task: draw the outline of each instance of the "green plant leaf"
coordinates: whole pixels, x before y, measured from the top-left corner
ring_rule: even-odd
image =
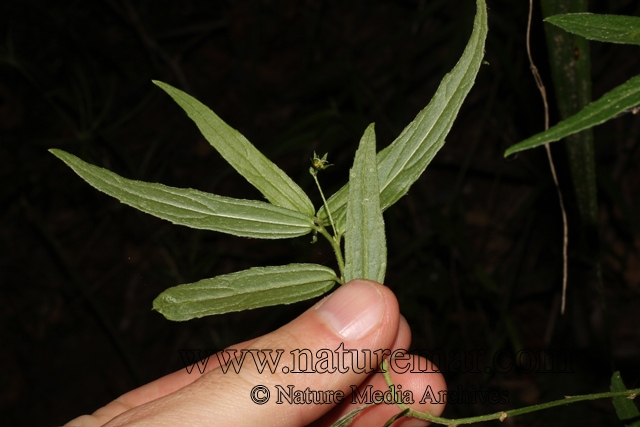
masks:
[[[174,223],[200,229],[214,230],[239,236],[270,239],[290,238],[307,234],[312,230],[313,222],[312,217],[295,211],[275,206],[265,202],[227,198],[191,189],[181,189],[169,187],[159,184],[142,182],[124,178],[112,172],[85,162],[75,156],[58,149],[52,149],[51,152],[67,164],[81,177],[95,188],[118,199],[123,203],[160,218],[168,220]]]
[[[253,185],[274,205],[312,215],[315,210],[310,200],[301,188],[279,168],[259,151],[239,132],[228,125],[206,106],[186,93],[163,82],[152,81],[171,96],[196,124],[204,136],[229,164]]]
[[[170,288],[159,295],[153,302],[153,309],[161,313],[169,320],[182,321],[205,316],[281,304],[288,304],[319,296],[331,289],[338,280],[333,269],[313,264],[291,264],[285,266],[254,268],[247,270]]]
[[[640,427],[640,413],[633,400],[626,397],[613,397],[613,404],[616,410],[617,415],[626,427]],[[621,378],[620,372],[616,370],[611,379],[611,392],[622,392],[628,390]]]
[[[368,279],[383,283],[386,270],[387,256],[384,222],[380,205],[379,176],[376,166],[376,143],[373,123],[365,131],[355,156],[354,164],[350,172],[349,189],[349,200],[347,206],[347,213],[345,241],[345,279],[349,281],[357,278]]]
[[[380,199],[382,210],[385,210],[407,193],[410,187],[420,176],[444,143],[447,136],[463,102],[474,83],[483,59],[485,41],[488,29],[486,5],[484,0],[478,0],[473,32],[462,56],[451,72],[445,76],[429,105],[419,113],[394,142],[378,154],[377,161],[381,195]],[[327,201],[339,233],[343,232],[346,219],[345,208],[349,192],[348,183]],[[323,205],[318,212],[318,216],[328,225],[327,213]]]
[[[604,15],[584,13],[576,13],[551,16],[544,20],[565,30],[571,33],[576,34],[591,40],[605,42],[625,44],[640,44],[640,18],[632,16],[608,15]]]
[[[504,156],[506,157],[511,154],[543,145],[549,142],[557,141],[575,133],[605,122],[620,113],[630,109],[640,104],[640,75],[633,78],[609,92],[596,101],[588,105],[578,113],[565,120],[560,122],[546,131],[540,133],[512,146],[506,150]]]

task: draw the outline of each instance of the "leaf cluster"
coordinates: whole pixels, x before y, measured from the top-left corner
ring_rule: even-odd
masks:
[[[87,163],[79,158],[61,150],[49,150],[92,186],[139,210],[180,225],[232,234],[237,236],[267,239],[280,239],[320,233],[332,243],[339,266],[339,274],[327,267],[311,264],[296,264],[251,269],[170,288],[155,299],[153,308],[172,320],[186,320],[204,316],[279,304],[288,304],[321,295],[338,283],[360,278],[383,282],[387,263],[387,250],[382,212],[400,199],[420,176],[443,144],[463,101],[472,87],[482,62],[487,31],[487,14],[484,0],[479,0],[473,31],[462,57],[451,72],[444,77],[432,100],[405,129],[391,145],[376,154],[376,142],[373,123],[367,128],[361,140],[350,175],[349,183],[329,198],[317,212],[307,194],[283,171],[260,152],[241,134],[226,123],[205,105],[186,93],[163,82],[153,81],[172,98],[194,122],[206,139],[235,170],[260,191],[267,201],[233,199],[190,189],[181,189],[127,179],[107,170]],[[310,171],[318,184],[317,171],[329,167],[326,154],[321,158],[314,154]],[[344,258],[342,246],[344,236]]]

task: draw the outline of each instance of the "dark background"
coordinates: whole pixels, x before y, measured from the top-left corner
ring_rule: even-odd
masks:
[[[3,425],[55,426],[94,410],[136,386],[182,368],[178,348],[219,348],[272,331],[309,307],[313,301],[175,323],[150,310],[153,299],[166,288],[251,267],[303,262],[333,265],[332,249],[323,241],[310,245],[310,236],[281,241],[263,241],[189,229],[141,213],[93,189],[46,150],[58,147],[129,178],[194,188],[236,198],[261,199],[261,195],[223,161],[186,116],[150,79],[163,80],[194,95],[247,137],[321,204],[308,171],[312,151],[327,152],[334,166],[319,176],[329,195],[345,184],[358,141],[368,123],[376,122],[378,149],[385,148],[430,100],[444,74],[455,65],[469,37],[475,10],[474,1],[180,1],[119,0],[69,1],[10,0],[0,3],[0,235],[1,247],[0,416]],[[553,145],[571,228],[568,313],[559,317],[562,265],[562,225],[557,197],[542,147],[504,160],[503,150],[543,129],[543,106],[530,73],[524,44],[528,2],[490,0],[486,60],[441,152],[406,196],[385,213],[389,253],[387,284],[396,294],[413,331],[414,349],[506,350],[564,348],[572,355],[573,374],[445,374],[449,386],[509,392],[509,405],[448,405],[445,417],[471,416],[553,400],[568,395],[606,391],[613,369],[619,369],[629,388],[640,386],[640,335],[637,322],[640,296],[639,150],[640,120],[629,113],[595,129],[605,312],[593,277],[592,260],[583,257],[575,199],[561,142]],[[594,99],[640,72],[640,47],[591,43]],[[558,408],[505,421],[509,425],[600,425],[617,423],[610,399]],[[551,96],[553,124],[557,121],[540,14],[536,9],[532,38],[533,52]],[[591,12],[640,15],[638,2],[623,0],[591,1]]]

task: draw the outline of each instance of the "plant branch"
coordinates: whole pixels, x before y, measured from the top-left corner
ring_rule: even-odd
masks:
[[[314,154],[314,161],[320,165],[318,166],[314,163],[314,166],[309,169],[310,173],[313,177],[322,198],[326,212],[327,212],[334,235],[329,234],[325,227],[322,219],[316,217],[315,220],[317,228],[316,230],[322,234],[331,244],[334,250],[340,271],[340,283],[345,284],[344,261],[340,244],[341,236],[338,231],[332,218],[331,212],[318,180],[317,175],[318,171],[317,167],[319,167],[323,169],[331,165],[326,165],[326,155],[321,159]]]
[[[336,227],[335,226],[329,207],[317,178],[317,170],[316,172],[313,168],[311,169],[310,170],[311,174],[313,177],[319,190],[325,209],[328,214],[329,219],[334,233],[334,236],[337,236],[338,231]]]
[[[338,264],[340,272],[340,284],[345,284],[344,263],[342,252],[340,245],[340,236],[331,236],[323,225],[321,219],[316,218],[316,230],[326,238],[331,244],[334,250]]]
[[[400,403],[396,396],[396,402],[403,410],[398,414],[396,419],[402,417],[412,417],[430,421],[433,423],[449,426],[468,424],[499,419],[502,423],[508,416],[515,416],[533,412],[554,407],[587,400],[591,400],[614,397],[626,397],[633,400],[640,392],[640,388],[618,392],[610,392],[576,396],[567,396],[563,399],[532,406],[480,416],[456,419],[450,419],[435,416],[427,412],[422,412],[411,409],[407,410],[407,406]],[[386,359],[382,365],[382,370],[386,381],[392,392],[395,390],[390,388],[394,385],[388,373],[388,363]]]
[[[568,221],[563,199],[549,144],[548,142],[545,146],[553,178],[557,191],[559,199],[563,222],[563,285],[562,294],[561,313],[564,314],[566,303],[566,296],[568,277]],[[531,70],[538,88],[541,94],[544,106],[545,131],[549,129],[549,108],[547,98],[546,89],[536,66],[533,61],[530,48],[530,35],[533,7],[533,0],[529,1],[529,11],[526,38],[526,46]]]

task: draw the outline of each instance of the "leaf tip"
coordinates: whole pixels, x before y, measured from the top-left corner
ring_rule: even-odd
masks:
[[[511,155],[520,150],[519,150],[515,148],[517,147],[513,146],[504,151],[504,155],[503,153],[504,158],[508,158]]]
[[[373,148],[375,151],[375,137],[376,139],[375,130],[375,122],[372,122],[372,123],[368,125],[364,132],[363,137],[369,140],[373,140]]]
[[[153,301],[152,306],[152,311],[154,311],[160,314],[168,320],[173,321],[178,321],[171,315],[170,311],[164,310],[159,301],[162,297],[162,293]]]
[[[58,158],[64,161],[65,161],[64,157],[69,155],[69,153],[65,152],[66,151],[60,149],[52,148],[53,149],[48,149],[48,151]]]
[[[373,122],[369,124],[365,130],[364,134],[367,135],[371,135],[371,134],[375,135],[375,122]]]
[[[166,92],[172,87],[168,84],[158,80],[152,80],[153,85],[154,84]]]

